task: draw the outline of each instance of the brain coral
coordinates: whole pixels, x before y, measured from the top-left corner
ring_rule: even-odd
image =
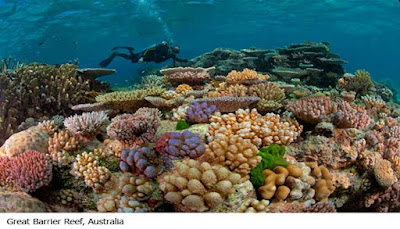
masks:
[[[0,149],[0,156],[14,157],[22,153],[27,150],[36,150],[43,153],[47,153],[48,144],[47,144],[49,136],[47,133],[41,130],[37,127],[32,127],[28,129],[14,134],[8,139],[6,141]]]
[[[216,207],[224,201],[228,195],[234,193],[234,188],[233,186],[239,183],[241,177],[239,174],[231,172],[225,167],[218,165],[213,166],[206,162],[201,163],[191,159],[176,163],[175,169],[169,172],[164,173],[157,179],[160,183],[160,189],[164,192],[164,196],[167,201],[173,204],[178,211],[184,211],[188,212],[192,211],[197,212],[203,212],[215,207]]]
[[[47,155],[40,153],[41,152],[30,150],[32,151],[27,151],[12,158],[4,157],[0,157],[0,183],[4,183],[9,182],[20,187],[27,192],[32,192],[43,186],[47,185],[51,182],[52,178],[52,164],[49,159]]]
[[[112,119],[112,123],[107,127],[107,134],[112,138],[116,139],[126,146],[130,147],[143,146],[153,141],[156,131],[160,124],[160,118],[161,114],[159,110],[155,108],[141,108],[134,114],[126,114],[120,115]]]
[[[121,154],[120,169],[125,172],[130,172],[134,174],[141,175],[145,175],[146,177],[153,178],[157,176],[161,169],[161,162],[155,152],[146,147],[142,147],[135,150],[123,150]]]
[[[44,203],[24,192],[0,192],[0,212],[7,213],[11,213],[32,212],[46,212],[45,206]]]
[[[203,102],[205,103],[193,103],[187,108],[186,113],[185,119],[190,123],[207,123],[209,122],[209,118],[213,113],[218,111],[217,107],[214,105],[210,105],[210,107],[207,103]]]
[[[82,136],[87,138],[91,138],[105,130],[106,127],[109,123],[108,115],[103,111],[99,111],[101,112],[96,112],[84,113],[80,115],[76,115],[68,117],[64,121],[64,126],[73,134]]]

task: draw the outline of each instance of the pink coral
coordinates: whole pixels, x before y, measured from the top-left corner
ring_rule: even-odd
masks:
[[[52,164],[49,159],[48,156],[37,151],[31,150],[32,151],[27,151],[17,156],[12,158],[4,157],[0,157],[0,182],[9,182],[20,187],[27,192],[32,192],[43,186],[45,186],[49,184],[52,178]]]
[[[308,123],[312,124],[316,124],[329,118],[332,113],[336,112],[336,104],[333,103],[329,97],[325,97],[309,96],[311,97],[306,97],[294,102],[288,103],[287,109],[291,112],[298,118]]]
[[[116,139],[126,146],[131,147],[143,146],[152,142],[153,142],[156,131],[160,124],[160,118],[161,114],[159,110],[154,108],[141,108],[134,114],[126,114],[120,115],[114,118],[111,124],[107,128],[107,134],[112,138]]]
[[[368,115],[366,110],[356,109],[353,108],[348,102],[344,101],[339,105],[338,111],[335,113],[334,118],[337,127],[342,128],[352,128],[363,129],[367,127],[368,127],[371,122],[371,118]]]

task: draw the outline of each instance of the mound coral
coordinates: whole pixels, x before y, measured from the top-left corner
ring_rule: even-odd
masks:
[[[37,127],[32,127],[28,129],[14,134],[8,139],[6,141],[0,149],[0,156],[14,157],[28,150],[36,150],[43,153],[47,153],[47,149],[48,145],[47,144],[49,136],[48,134]]]
[[[161,169],[161,162],[155,152],[145,147],[142,147],[136,150],[123,150],[121,154],[120,169],[125,172],[130,172],[134,174],[140,175],[144,175],[147,177],[152,178],[156,177],[159,173]]]
[[[49,159],[46,155],[34,150],[30,150],[16,156],[12,158],[4,157],[0,157],[0,183],[11,183],[20,187],[26,192],[32,192],[43,186],[47,185],[51,182],[52,178],[52,164]]]
[[[384,187],[388,187],[392,185],[399,180],[396,177],[392,168],[391,169],[391,165],[390,161],[386,160],[380,160],[376,162],[374,169],[374,173],[376,180],[379,184],[380,185]]]
[[[249,84],[261,81],[264,81],[269,79],[269,76],[267,75],[262,75],[257,73],[256,71],[252,70],[246,68],[241,72],[234,70],[229,73],[226,78],[226,82],[230,84],[251,83]]]
[[[161,114],[159,110],[155,108],[141,108],[133,114],[126,114],[120,115],[112,119],[112,123],[107,127],[107,134],[112,138],[116,139],[126,146],[130,147],[143,146],[153,141],[155,134],[160,123],[160,118]]]
[[[192,103],[187,109],[185,119],[190,123],[209,123],[209,118],[214,112],[218,112],[218,108],[214,105],[210,105],[210,107],[207,103],[203,102],[205,103]]]
[[[44,203],[24,192],[0,192],[0,212],[5,213],[12,213],[33,212],[46,212],[46,211]]]
[[[186,157],[196,158],[202,155],[205,151],[205,145],[203,141],[200,136],[188,130],[185,130],[181,133],[177,132],[173,132],[169,134],[168,144],[165,148],[166,154],[162,155],[165,157],[165,162],[169,168],[172,166],[172,161]]]
[[[75,135],[81,136],[89,139],[93,138],[97,134],[103,132],[109,123],[109,119],[107,114],[103,111],[99,112],[84,113],[80,115],[76,115],[68,117],[64,120],[64,124],[65,128]]]
[[[170,83],[175,86],[181,84],[198,85],[204,81],[210,78],[210,74],[207,72],[213,70],[213,68],[192,68],[186,67],[188,68],[177,67],[179,68],[173,68],[163,69],[159,72],[162,72],[160,73],[167,76]]]
[[[314,125],[325,120],[329,120],[329,116],[336,111],[337,107],[336,106],[329,97],[324,97],[313,96],[309,97],[306,97],[296,101],[292,102],[287,105],[287,109],[295,115],[299,119],[303,121]]]
[[[211,165],[206,162],[201,163],[191,159],[182,162],[178,162],[174,170],[162,174],[158,179],[160,187],[164,194],[164,198],[175,206],[176,210],[181,211],[188,211],[203,212],[216,207],[222,203],[228,195],[234,193],[234,185],[238,184],[240,180],[240,175],[236,173],[231,172],[225,167],[218,165]]]
[[[239,109],[251,107],[253,107],[261,99],[258,97],[246,97],[226,96],[221,96],[223,97],[208,98],[196,99],[188,101],[191,103],[206,103],[210,106],[214,105],[219,111],[224,113],[233,112],[237,111]]]

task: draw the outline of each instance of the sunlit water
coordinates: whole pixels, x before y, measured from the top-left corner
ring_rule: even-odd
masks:
[[[375,80],[390,79],[400,86],[398,67],[400,56],[400,3],[396,0],[176,0],[96,0],[0,0],[0,57],[13,56],[20,60],[28,62],[34,61],[55,64],[64,63],[77,57],[82,67],[97,67],[99,62],[110,54],[110,49],[115,46],[126,45],[133,46],[138,51],[163,40],[173,41],[181,47],[181,58],[191,58],[219,47],[226,47],[240,49],[254,46],[260,48],[275,48],[306,40],[317,41],[329,41],[333,51],[349,62],[345,67],[350,73],[356,69],[367,69]],[[134,64],[122,59],[117,59],[108,67],[117,69],[118,74],[103,78],[118,86],[138,78],[141,70],[153,67],[153,64]]]

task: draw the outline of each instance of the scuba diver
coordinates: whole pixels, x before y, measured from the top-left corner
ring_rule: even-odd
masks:
[[[118,49],[127,49],[130,54],[121,53],[117,52],[113,52],[110,57],[100,62],[100,67],[107,67],[111,63],[114,58],[118,56],[129,60],[133,63],[144,62],[151,62],[160,63],[165,61],[169,59],[173,59],[173,65],[175,65],[175,61],[182,62],[187,62],[187,60],[177,58],[177,54],[181,51],[178,46],[174,46],[166,41],[164,41],[159,44],[156,44],[138,53],[134,53],[134,48],[130,47],[114,47],[112,50],[114,51]]]

